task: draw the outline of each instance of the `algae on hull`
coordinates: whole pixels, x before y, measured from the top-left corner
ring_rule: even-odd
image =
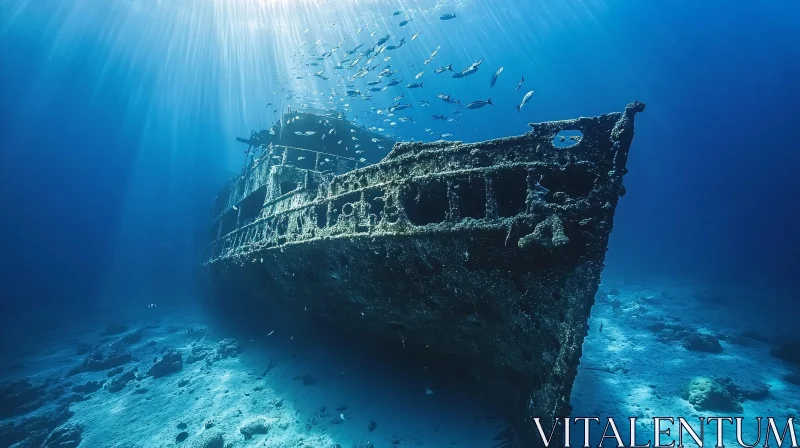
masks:
[[[267,160],[280,160],[250,169],[217,202],[224,205],[213,223],[212,240],[204,267],[212,297],[223,298],[229,289],[254,291],[253,300],[264,300],[264,291],[272,291],[275,301],[381,337],[402,337],[406,344],[461,359],[492,400],[504,407],[515,426],[515,443],[525,447],[540,442],[531,417],[549,418],[569,415],[569,398],[601,273],[618,198],[625,192],[622,182],[633,133],[634,115],[644,109],[643,103],[630,103],[622,113],[536,124],[524,135],[468,144],[458,142],[398,143],[380,163],[362,167],[350,158],[279,145],[270,145]],[[316,154],[314,161],[327,160],[336,168],[327,174],[318,167],[291,166],[297,152]],[[579,131],[582,136],[569,139],[572,146],[558,148],[562,131]]]

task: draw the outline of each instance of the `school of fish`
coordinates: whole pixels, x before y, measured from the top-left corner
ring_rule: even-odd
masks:
[[[424,78],[432,76],[448,76],[454,80],[475,76],[485,59],[480,58],[459,70],[454,70],[451,62],[433,69],[428,67],[444,48],[438,44],[419,65],[411,61],[404,62],[406,67],[397,67],[391,62],[395,54],[407,45],[420,45],[414,42],[420,35],[419,30],[407,38],[397,36],[391,32],[366,31],[359,27],[355,34],[364,41],[348,44],[349,38],[345,38],[332,45],[321,38],[315,41],[303,40],[293,58],[292,75],[272,79],[280,88],[281,93],[292,108],[321,108],[346,112],[356,111],[350,104],[354,100],[370,102],[369,109],[359,108],[354,121],[367,124],[369,130],[390,134],[383,126],[396,129],[397,122],[422,126],[426,134],[435,135],[434,131],[412,116],[396,116],[401,110],[405,114],[413,113],[415,103],[417,108],[430,107],[434,98],[455,107],[450,114],[431,114],[428,119],[432,121],[459,123],[462,110],[477,111],[487,106],[496,107],[491,98],[478,99],[462,104],[461,99],[453,99],[449,93],[431,93],[425,86]],[[398,32],[404,32],[418,22],[407,11],[397,10],[391,16],[392,23],[396,23]],[[333,85],[327,91],[291,88],[290,84],[302,83],[308,77],[314,77]],[[402,90],[417,90],[416,97],[430,94],[430,99],[406,101]],[[517,113],[531,100],[534,90],[529,90],[515,106]],[[501,66],[490,77],[488,87],[493,90],[505,68]],[[444,13],[437,18],[442,22],[457,21],[456,13]],[[519,91],[526,80],[521,73],[513,92]],[[276,108],[271,101],[267,107],[277,114],[282,114],[282,108]],[[314,137],[314,131],[297,131],[297,135]],[[453,137],[453,132],[439,133],[439,139]],[[331,23],[324,27],[331,30],[337,23]],[[409,71],[415,69],[419,71],[411,78]],[[400,95],[391,95],[386,91],[390,89]],[[324,139],[328,134],[324,132],[318,138]],[[307,35],[311,29],[305,29],[303,36]],[[365,41],[375,41],[371,45]],[[408,78],[398,73],[402,71]]]

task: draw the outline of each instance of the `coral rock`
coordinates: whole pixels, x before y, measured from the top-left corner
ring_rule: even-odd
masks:
[[[44,403],[45,389],[40,386],[35,386],[25,379],[16,380],[0,383],[0,418],[5,418],[25,414],[40,407]]]
[[[134,368],[114,378],[108,382],[106,387],[109,392],[116,392],[120,391],[131,381],[135,379],[138,368]]]
[[[224,448],[224,439],[221,433],[215,431],[213,432],[206,432],[201,435],[190,444],[190,448]]]
[[[218,361],[235,356],[240,352],[240,348],[238,342],[235,338],[226,338],[218,343],[214,353],[206,358],[206,362],[210,365],[217,361]]]
[[[683,397],[698,410],[702,410],[726,412],[734,412],[741,413],[743,409],[740,403],[737,402],[725,387],[716,381],[705,377],[695,377],[690,383]]]
[[[209,354],[211,350],[209,347],[201,346],[196,346],[191,349],[189,356],[185,359],[187,364],[192,364],[199,361],[206,359]]]
[[[19,447],[41,447],[52,430],[68,420],[73,414],[69,409],[68,405],[64,404],[44,412],[41,411],[29,416],[13,421],[8,421],[0,424],[0,446],[4,447],[11,446],[19,442]]]
[[[759,401],[766,399],[770,393],[770,389],[766,385],[750,386],[743,386],[737,383],[732,379],[728,377],[721,378],[716,378],[716,381],[726,388],[733,398],[737,401],[742,401],[746,400]]]
[[[800,365],[800,340],[789,340],[773,348],[770,353],[774,357],[791,364]]]
[[[719,342],[715,337],[709,335],[698,333],[691,333],[683,340],[683,347],[690,351],[713,353],[722,353],[722,347]]]
[[[239,430],[245,439],[250,439],[255,435],[268,433],[275,419],[269,419],[265,417],[256,417],[247,420],[242,424]]]
[[[183,365],[182,356],[177,350],[169,350],[163,354],[161,359],[157,360],[149,370],[147,375],[158,378],[180,371]]]

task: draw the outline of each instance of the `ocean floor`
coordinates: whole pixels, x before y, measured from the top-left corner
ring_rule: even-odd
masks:
[[[31,356],[0,362],[0,447],[184,447],[197,448],[248,447],[363,448],[444,447],[489,448],[499,443],[492,439],[508,425],[489,406],[465,391],[464,385],[380,356],[376,357],[340,341],[323,340],[312,334],[292,334],[286,327],[264,328],[253,334],[235,333],[206,319],[200,310],[162,308],[150,309],[144,304],[134,313],[107,321],[76,325],[70,338],[58,338]],[[689,285],[623,281],[607,281],[600,287],[572,396],[573,416],[615,417],[627,444],[627,417],[640,417],[637,441],[644,443],[653,438],[652,417],[745,417],[745,441],[755,442],[756,416],[773,417],[782,425],[800,410],[800,344],[779,336],[743,302],[740,306],[714,292]],[[591,444],[596,447],[604,427],[593,428]],[[582,445],[582,428],[572,431],[576,446]],[[705,440],[713,440],[716,429],[708,426]],[[735,434],[730,428],[724,438],[735,445]]]

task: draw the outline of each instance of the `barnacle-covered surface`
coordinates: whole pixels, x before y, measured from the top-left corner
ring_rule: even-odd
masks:
[[[363,167],[354,159],[274,144],[265,160],[278,161],[256,165],[218,198],[218,210],[204,267],[212,296],[224,300],[230,289],[253,291],[253,300],[270,298],[377,336],[402,338],[409,346],[462,359],[488,395],[502,405],[515,423],[516,443],[527,447],[539,440],[531,417],[567,416],[569,412],[569,398],[603,264],[618,198],[625,193],[622,182],[633,133],[633,116],[645,108],[641,103],[630,103],[622,113],[536,124],[524,135],[476,143],[445,142],[397,144],[380,163]],[[307,165],[292,164],[302,152]],[[319,166],[321,160],[332,167],[326,171]]]

